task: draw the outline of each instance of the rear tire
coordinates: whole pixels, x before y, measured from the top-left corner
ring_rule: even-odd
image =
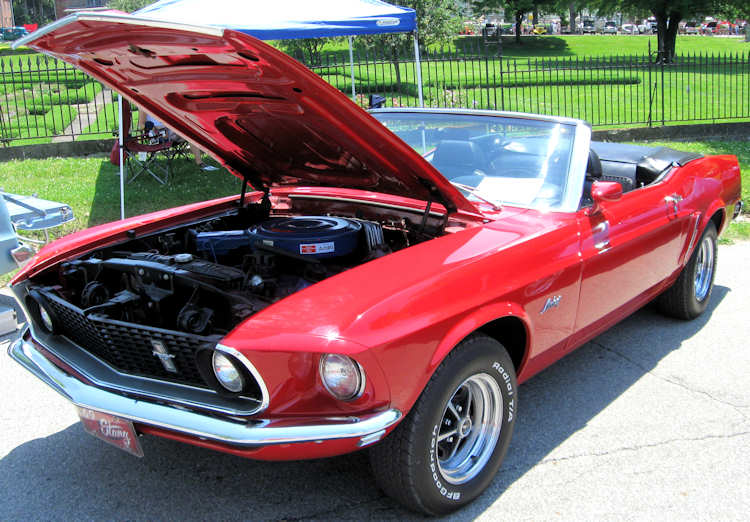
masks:
[[[468,504],[489,486],[504,459],[511,437],[517,409],[517,387],[514,367],[509,355],[500,343],[484,335],[475,334],[462,341],[446,358],[435,372],[410,412],[388,437],[370,450],[370,459],[377,483],[387,494],[409,509],[431,515],[447,514]]]
[[[717,232],[714,223],[709,221],[693,253],[674,284],[657,298],[657,305],[660,311],[666,315],[680,319],[688,320],[696,318],[704,312],[708,305],[711,296],[717,261]]]

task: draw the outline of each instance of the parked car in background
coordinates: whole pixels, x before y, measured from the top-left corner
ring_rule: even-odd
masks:
[[[584,34],[595,34],[597,31],[596,26],[594,20],[589,19],[585,19],[581,27],[581,32]]]
[[[438,516],[470,503],[491,484],[504,459],[519,411],[519,384],[654,299],[665,314],[684,319],[699,317],[709,305],[716,265],[717,239],[736,211],[741,191],[738,158],[591,141],[591,126],[580,120],[540,115],[448,109],[379,109],[368,113],[293,58],[242,32],[152,22],[127,15],[78,13],[56,23],[23,43],[82,68],[211,154],[242,181],[242,194],[148,214],[78,232],[47,247],[11,281],[13,291],[31,326],[9,349],[10,357],[74,404],[87,432],[142,457],[139,435],[158,436],[259,460],[313,459],[368,449],[375,480],[385,492],[413,510]]]
[[[540,24],[538,24],[534,26],[532,33],[535,35],[543,35],[548,33],[546,25]]]
[[[602,28],[602,34],[617,34],[618,32],[617,24],[613,21],[606,21],[603,27]]]
[[[627,23],[622,25],[621,30],[623,34],[637,35],[639,32],[638,27],[634,24]]]
[[[29,34],[29,33],[24,27],[20,26],[4,28],[2,30],[2,41],[13,41],[18,39]]]
[[[715,30],[715,34],[722,35],[728,35],[733,33],[732,29],[733,25],[731,22],[725,21],[720,21],[717,26]]]
[[[0,191],[0,274],[22,267],[30,260],[34,253],[30,245],[43,245],[49,240],[48,231],[53,228],[60,226],[70,221],[74,218],[73,212],[69,205],[41,199],[35,196],[28,196],[12,194]],[[33,232],[44,232],[44,240],[18,235],[18,231]]]
[[[718,21],[710,21],[701,25],[702,33],[706,35],[710,35],[717,34]]]
[[[689,21],[685,23],[683,31],[684,34],[691,35],[700,34],[700,23],[693,21]]]
[[[498,41],[501,35],[501,31],[499,27],[495,24],[491,23],[486,23],[482,29],[482,35],[485,42],[492,41]]]

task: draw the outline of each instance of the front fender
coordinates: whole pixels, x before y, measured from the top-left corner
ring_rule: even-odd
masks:
[[[530,321],[523,307],[516,303],[510,302],[498,302],[479,309],[456,324],[445,336],[434,353],[430,363],[430,371],[433,372],[450,352],[455,347],[464,339],[482,327],[495,320],[506,317],[514,317],[520,319],[523,323],[527,333],[527,342],[524,348],[526,352],[530,342]]]

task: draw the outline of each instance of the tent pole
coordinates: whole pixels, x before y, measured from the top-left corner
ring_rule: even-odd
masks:
[[[123,125],[123,109],[122,96],[121,93],[118,97],[119,125],[119,159],[120,181],[120,211],[121,219],[125,219],[124,187],[125,183],[124,160],[124,155],[123,150],[124,146]]]
[[[418,87],[418,91],[419,107],[424,107],[423,91],[421,69],[420,56],[418,40],[417,31],[414,31],[414,48],[415,60],[416,72]]]
[[[355,74],[354,76],[353,50],[353,37],[349,35],[348,39],[349,43],[349,49],[350,65],[352,97],[352,99],[356,104]]]

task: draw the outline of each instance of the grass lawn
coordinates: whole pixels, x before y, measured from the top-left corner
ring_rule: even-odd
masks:
[[[51,232],[51,237],[55,238],[99,224],[119,220],[120,214],[118,167],[111,164],[108,158],[100,157],[83,158],[59,158],[39,160],[12,161],[0,164],[0,187],[7,192],[27,195],[34,194],[41,198],[67,203],[72,207],[75,216],[74,220]],[[144,173],[125,188],[126,213],[128,217],[208,199],[239,193],[241,182],[224,170],[209,172],[201,172],[192,161],[178,160],[173,163],[174,169],[172,182],[164,187]],[[10,280],[10,275],[0,276],[0,287]]]
[[[514,36],[502,36],[503,43],[502,48],[503,56],[510,58],[608,56],[637,55],[648,54],[649,42],[653,51],[657,50],[657,37],[653,35],[567,35],[523,36],[520,44],[516,44]],[[744,42],[744,37],[731,38],[687,35],[681,35],[677,37],[676,50],[678,54],[703,53],[750,53],[750,44]],[[442,51],[453,52],[457,49],[473,50],[478,48],[487,54],[498,55],[497,45],[484,45],[480,36],[464,36],[455,38],[449,45],[430,47],[429,51],[436,52]],[[348,42],[333,38],[323,49],[323,53],[333,55],[344,62],[348,62]]]
[[[637,125],[649,122],[724,121],[739,118],[750,118],[750,62],[735,62],[711,59],[705,55],[700,61],[691,61],[662,68],[627,59],[607,58],[594,65],[585,65],[574,58],[555,58],[536,60],[490,60],[479,57],[460,61],[424,60],[421,67],[426,107],[459,107],[539,113],[584,119],[596,126]],[[401,81],[400,88],[396,78],[396,67],[388,61],[365,66],[355,65],[354,75],[360,104],[366,105],[369,92],[384,95],[391,106],[417,106],[417,85],[413,63],[400,63],[399,68]],[[315,72],[344,93],[351,93],[350,70],[343,66],[313,68]]]
[[[426,106],[492,109],[559,115],[584,119],[599,127],[645,125],[651,122],[716,122],[750,118],[750,67],[747,63],[750,46],[744,39],[695,36],[678,36],[677,53],[687,56],[699,54],[705,58],[701,65],[691,62],[667,67],[665,71],[632,63],[633,57],[643,57],[656,47],[656,36],[551,36],[523,37],[519,46],[512,36],[503,36],[503,61],[499,60],[497,45],[484,45],[480,37],[457,37],[450,44],[430,47],[424,54],[421,68]],[[49,141],[50,126],[49,118],[31,118],[32,129],[22,132],[29,122],[25,104],[31,113],[42,116],[54,106],[89,102],[101,87],[91,83],[86,75],[53,59],[38,54],[0,56],[0,109],[6,116],[3,138],[32,138],[13,140],[12,145]],[[410,56],[397,68],[401,79],[397,81],[396,67],[377,52],[357,50],[354,62],[366,61],[368,65],[356,65],[354,73],[360,105],[367,106],[369,93],[386,96],[386,106],[416,106],[418,102],[415,68]],[[344,39],[330,39],[323,50],[323,65],[312,69],[346,95],[351,92],[349,62],[348,47]],[[94,133],[80,139],[108,138],[116,121],[114,105],[107,104],[83,131]],[[743,57],[744,63],[733,63],[730,57]],[[49,73],[46,67],[62,67]],[[592,60],[605,60],[597,65]]]
[[[657,49],[657,35],[550,35],[538,37],[523,37],[520,45],[516,44],[513,36],[503,36],[503,55],[510,57],[543,57],[637,55],[647,53],[650,41],[652,52]],[[745,43],[743,38],[724,38],[688,35],[681,35],[677,37],[676,50],[678,54],[703,53],[724,53],[729,52],[746,53],[750,52],[750,44]],[[481,37],[464,37],[453,42],[460,47],[462,40],[469,41]]]
[[[103,157],[61,158],[41,160],[12,161],[0,164],[0,186],[10,193],[29,194],[35,193],[41,198],[68,203],[73,209],[76,219],[51,233],[54,238],[85,228],[119,219],[119,184],[118,169]],[[166,186],[161,186],[151,178],[143,175],[125,188],[127,217],[198,201],[239,193],[240,182],[223,170],[212,172],[200,172],[191,161],[180,160],[174,163],[175,169],[172,182]],[[733,154],[738,156],[743,178],[743,200],[750,203],[750,142],[746,140],[730,141],[654,142],[648,145],[664,146],[707,154]],[[750,221],[732,223],[724,237],[729,240],[750,240]],[[8,282],[10,276],[0,276],[0,287]]]

